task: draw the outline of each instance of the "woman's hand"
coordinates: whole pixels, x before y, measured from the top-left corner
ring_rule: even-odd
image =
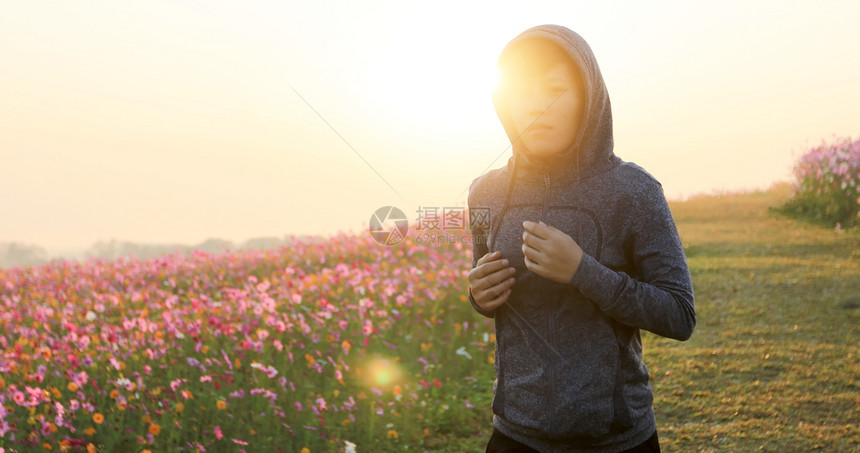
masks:
[[[528,269],[536,274],[561,283],[567,283],[575,274],[581,262],[583,252],[580,246],[567,234],[553,227],[540,222],[525,221],[523,223],[525,230],[523,234],[523,244],[522,249],[525,256],[525,264]]]
[[[475,267],[467,274],[472,297],[477,305],[484,310],[491,312],[506,302],[511,292],[510,288],[515,281],[513,277],[515,270],[509,263],[508,259],[502,259],[500,252],[487,253],[478,260]]]

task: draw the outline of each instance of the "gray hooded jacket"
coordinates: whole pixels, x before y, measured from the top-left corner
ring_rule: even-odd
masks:
[[[488,172],[472,181],[468,197],[469,209],[489,208],[489,228],[470,223],[473,245],[473,269],[484,254],[499,250],[515,269],[515,282],[507,302],[492,312],[483,311],[468,292],[473,308],[483,316],[494,318],[496,334],[494,398],[492,406],[494,425],[501,433],[543,452],[567,451],[618,452],[645,442],[656,429],[648,371],[642,360],[640,329],[683,341],[691,336],[696,320],[691,278],[677,230],[659,182],[640,167],[614,155],[610,101],[600,70],[588,44],[576,33],[561,26],[545,25],[531,28],[513,39],[502,52],[500,60],[513,45],[525,39],[547,39],[560,45],[581,70],[586,89],[585,117],[571,149],[549,159],[531,155],[518,139],[502,94],[493,97],[496,111],[512,143],[513,153],[506,166]],[[526,270],[521,248],[524,220],[541,221],[570,235],[585,251],[580,266],[570,281],[561,284]]]

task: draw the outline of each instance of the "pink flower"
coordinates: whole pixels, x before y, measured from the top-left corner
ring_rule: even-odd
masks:
[[[222,349],[221,351],[226,363],[231,370],[233,367],[232,363],[228,356],[226,352]]]
[[[256,285],[256,288],[258,292],[263,293],[267,291],[271,284],[268,280],[265,281],[260,283]]]
[[[73,380],[75,384],[79,387],[83,387],[88,381],[88,375],[85,370],[75,374]]]
[[[217,440],[218,439],[219,440],[223,438],[223,434],[220,427],[216,425],[214,428],[214,434]]]
[[[275,377],[278,373],[278,371],[272,366],[268,366],[265,370],[265,371],[267,375],[270,379]]]
[[[248,442],[243,441],[235,438],[233,438],[232,441],[237,444],[242,445],[248,445]]]
[[[368,335],[372,334],[374,329],[371,321],[369,320],[365,320],[363,325],[362,332],[364,335]]]
[[[13,401],[17,404],[22,406],[25,400],[25,396],[24,393],[20,391],[16,391],[13,396]]]
[[[30,401],[33,403],[38,403],[43,397],[43,390],[37,387],[33,387],[25,386],[25,389],[30,396]]]
[[[274,300],[270,298],[266,298],[263,302],[263,306],[266,311],[270,312],[274,312],[276,307],[276,303]]]
[[[171,389],[175,392],[177,389],[182,383],[187,381],[187,379],[181,378],[182,379],[177,379],[173,381],[171,381],[170,385]]]

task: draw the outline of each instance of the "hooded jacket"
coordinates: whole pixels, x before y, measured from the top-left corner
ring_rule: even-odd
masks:
[[[642,360],[641,329],[682,341],[690,338],[696,322],[692,281],[680,239],[660,183],[643,169],[614,155],[611,108],[607,90],[591,49],[581,36],[563,26],[541,25],[522,32],[501,51],[500,63],[512,47],[527,39],[546,39],[561,46],[580,70],[585,84],[585,108],[581,126],[571,148],[553,157],[538,157],[523,146],[513,125],[504,93],[493,94],[494,107],[512,144],[513,154],[506,166],[484,173],[470,184],[468,207],[489,209],[489,225],[469,222],[473,241],[473,269],[484,254],[499,250],[515,269],[515,282],[507,302],[490,313],[477,306],[469,289],[468,295],[473,308],[482,315],[494,319],[496,332],[494,397],[492,406],[494,427],[506,435],[541,452],[571,451],[614,452],[631,448],[647,440],[656,429],[648,371]],[[525,267],[522,245],[525,220],[542,221],[570,235],[583,249],[582,261],[570,281],[561,283],[534,274]]]

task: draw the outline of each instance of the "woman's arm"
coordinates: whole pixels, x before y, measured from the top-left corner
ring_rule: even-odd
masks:
[[[475,223],[471,221],[471,213],[470,215],[469,228],[472,246],[472,261],[471,270],[477,266],[478,260],[489,252],[487,244],[488,237],[486,229],[483,223]],[[474,310],[483,316],[490,318],[494,318],[494,312],[484,310],[477,305],[473,297],[471,290],[471,285],[467,289],[468,298]],[[473,197],[474,191],[478,180],[477,178],[470,186],[470,188],[467,202],[470,214],[475,204]]]
[[[621,323],[650,331],[659,335],[683,341],[692,335],[696,322],[692,281],[681,241],[667,202],[659,184],[655,184],[640,199],[631,224],[633,233],[632,254],[638,280],[625,273],[612,270],[585,253],[575,273],[568,283],[576,287],[603,311]]]

